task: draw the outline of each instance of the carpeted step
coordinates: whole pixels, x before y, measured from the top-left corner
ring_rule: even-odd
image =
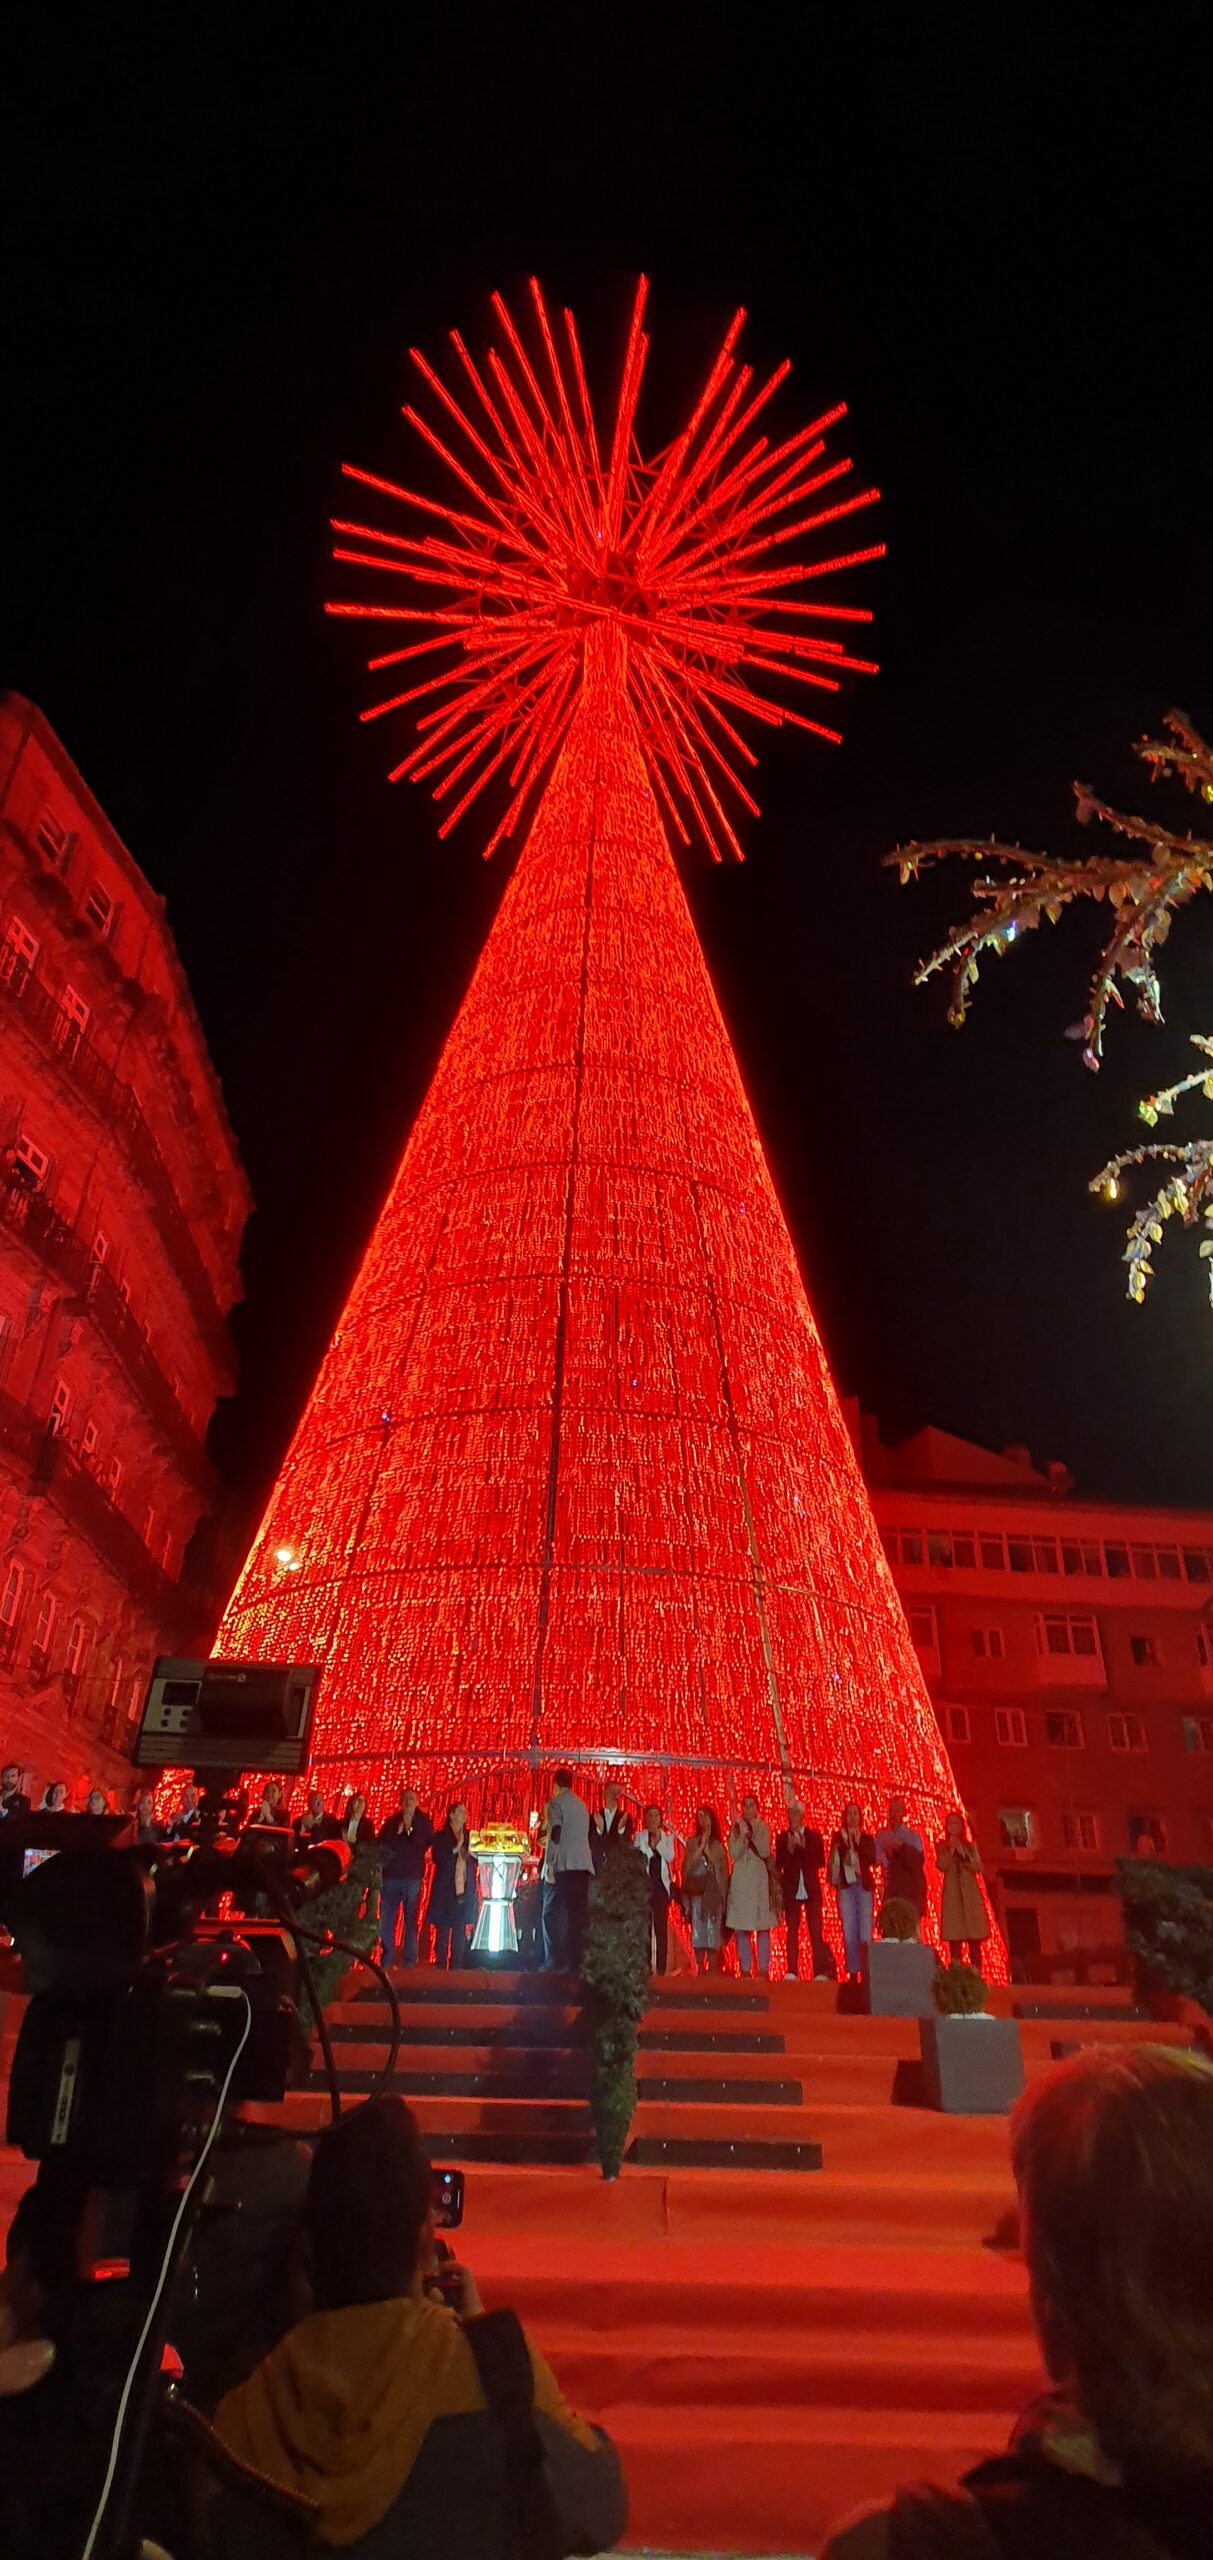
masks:
[[[405,2043],[414,2046],[490,2047],[503,2050],[584,2049],[592,2039],[586,2020],[563,2012],[511,2022],[499,2021],[492,2011],[474,2009],[437,2019],[415,2010],[402,2014]],[[786,2039],[775,2031],[729,2029],[707,2021],[700,2028],[643,2025],[639,2038],[641,2049],[671,2053],[783,2055]],[[328,2013],[333,2044],[387,2045],[392,2029],[385,2005],[377,2019],[358,2012],[351,2016],[345,2004]]]
[[[404,2097],[509,2099],[527,2102],[555,2097],[586,2101],[590,2085],[588,2055],[486,2056],[478,2066],[419,2068],[403,2051],[391,2079],[391,2088]],[[800,2108],[802,2097],[801,2083],[767,2076],[740,2079],[720,2074],[638,2076],[640,2102],[663,2106],[696,2104],[744,2110],[757,2106]],[[366,2094],[378,2080],[381,2063],[347,2065],[339,2064],[339,2084],[352,2094]],[[313,2067],[311,2087],[327,2086],[324,2068]]]
[[[819,2173],[823,2164],[821,2145],[809,2140],[752,2139],[745,2137],[659,2137],[642,2134],[633,2136],[625,2154],[625,2164],[673,2170],[690,2168],[710,2170],[740,2169],[781,2173]]]
[[[624,2335],[592,2336],[576,2324],[543,2324],[542,2350],[555,2367],[567,2395],[577,2408],[610,2409],[615,2402],[642,2399],[646,2406],[744,2408],[797,2405],[804,2400],[857,2410],[978,2411],[1001,2415],[1025,2402],[1045,2385],[1039,2355],[1029,2334],[967,2335],[961,2361],[952,2336],[931,2334],[920,2319],[913,2327],[882,2326],[854,2336],[844,2322],[791,2336],[689,2324],[628,2329]]]

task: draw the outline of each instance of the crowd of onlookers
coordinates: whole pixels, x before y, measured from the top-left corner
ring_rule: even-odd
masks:
[[[772,1829],[753,1794],[746,1795],[726,1826],[711,1805],[698,1808],[688,1837],[676,1835],[656,1802],[644,1806],[638,1823],[618,1788],[608,1782],[595,1809],[575,1789],[571,1771],[560,1768],[546,1810],[533,1823],[517,1901],[520,1954],[553,1970],[577,1970],[586,1924],[590,1883],[612,1842],[630,1844],[648,1865],[653,1971],[721,1971],[731,1948],[741,1974],[769,1974],[773,1934],[782,1927],[788,1978],[837,1979],[839,1968],[825,1929],[825,1893],[833,1895],[845,1979],[859,1980],[879,1900],[909,1903],[921,1927],[928,1916],[928,1845],[897,1797],[890,1800],[884,1827],[870,1832],[859,1803],[848,1803],[828,1843],[789,1788],[782,1827]],[[358,1848],[374,1844],[380,1881],[381,1960],[458,1967],[468,1961],[477,1909],[477,1881],[468,1806],[456,1799],[437,1825],[412,1786],[403,1787],[397,1809],[376,1825],[365,1794],[355,1791],[336,1812],[313,1787],[295,1812],[281,1781],[271,1779],[244,1815],[248,1826],[290,1831],[299,1850],[330,1839]],[[991,1921],[981,1883],[982,1861],[963,1813],[953,1811],[932,1854],[941,1885],[940,1935],[954,1961],[966,1956],[979,1971]],[[97,1788],[75,1809],[95,1816],[117,1811],[129,1816],[138,1844],[190,1839],[202,1822],[198,1790],[188,1785],[169,1814],[145,1788],[117,1807]],[[18,1768],[0,1771],[0,1816],[32,1809]],[[66,1810],[68,1789],[60,1781],[47,1786],[37,1810]]]

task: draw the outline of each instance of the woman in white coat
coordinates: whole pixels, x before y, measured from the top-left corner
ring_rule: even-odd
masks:
[[[729,1851],[732,1863],[726,1919],[736,1939],[739,1965],[743,1976],[755,1970],[762,1976],[769,1974],[770,1942],[773,1914],[767,1861],[771,1853],[771,1831],[760,1815],[756,1797],[747,1795],[729,1833]]]

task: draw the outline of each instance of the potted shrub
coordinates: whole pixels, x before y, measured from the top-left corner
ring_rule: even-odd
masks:
[[[936,1957],[933,1949],[921,1942],[919,1914],[908,1898],[893,1896],[884,1901],[876,1919],[874,1939],[866,1954],[867,2009],[873,2015],[925,2018],[931,2014]]]
[[[942,2111],[958,2113],[1005,2113],[1025,2087],[1019,2024],[1014,2019],[993,2017],[985,2008],[986,1986],[980,1974],[968,1964],[938,1965],[933,1984],[934,2013],[919,2022],[924,2102]]]

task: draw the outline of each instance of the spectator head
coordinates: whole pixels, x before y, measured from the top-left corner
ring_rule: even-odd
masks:
[[[430,2167],[411,2111],[397,2095],[377,2097],[326,2131],[317,2144],[309,2181],[306,2213],[316,2305],[326,2310],[409,2295],[425,2265],[432,2236]]]
[[[401,1800],[401,1813],[405,1820],[411,1822],[419,1808],[419,1798],[415,1788],[407,1787],[402,1791]]]
[[[565,1790],[571,1790],[573,1783],[572,1771],[562,1766],[555,1770],[553,1778],[553,1787],[555,1793]]]
[[[757,1797],[752,1794],[748,1794],[743,1798],[742,1809],[743,1818],[751,1822],[759,1818],[759,1807]]]
[[[945,1831],[945,1841],[962,1845],[968,1841],[968,1829],[964,1813],[960,1809],[955,1809],[946,1816]]]
[[[55,1781],[48,1784],[44,1796],[41,1810],[51,1812],[60,1812],[66,1809],[68,1793],[67,1783],[63,1781]]]
[[[794,1798],[789,1798],[787,1808],[790,1827],[795,1831],[803,1828],[805,1817],[805,1810],[802,1804]]]
[[[888,1813],[888,1824],[891,1829],[901,1828],[905,1821],[905,1801],[898,1797],[892,1797],[889,1802]]]
[[[351,1796],[347,1809],[346,1819],[361,1821],[367,1810],[367,1800],[363,1793],[356,1793]],[[414,1795],[411,1800],[413,1812],[417,1807],[417,1800]],[[402,1800],[402,1805],[406,1805],[410,1801],[406,1798]]]
[[[200,1798],[200,1790],[190,1783],[183,1788],[181,1809],[183,1813],[187,1814],[197,1810]]]
[[[842,1822],[843,1832],[857,1838],[862,1830],[862,1818],[861,1809],[857,1803],[851,1803],[844,1807]]]
[[[467,1829],[467,1806],[461,1801],[457,1800],[449,1806],[447,1817],[447,1826],[458,1835],[465,1833]]]
[[[603,1790],[603,1809],[609,1815],[618,1810],[620,1803],[619,1789],[612,1782],[608,1782]]]
[[[1213,2066],[1184,2048],[1090,2049],[1055,2067],[1020,2100],[1012,2118],[1011,2145],[1034,2318],[1050,2377],[1073,2397],[1106,2454],[1133,2480],[1172,2480],[1213,2466]]]
[[[265,1790],[265,1801],[277,1811],[282,1810],[284,1803],[284,1791],[281,1783],[276,1780],[270,1780],[267,1784]]]
[[[313,1791],[308,1794],[307,1804],[308,1814],[311,1819],[316,1820],[322,1817],[325,1809],[323,1796],[318,1791]]]
[[[0,1771],[0,1792],[8,1793],[18,1790],[21,1772],[17,1764],[6,1764]]]
[[[143,1791],[136,1796],[134,1808],[134,1818],[139,1825],[146,1827],[153,1823],[155,1816],[154,1796],[149,1792]]]
[[[645,1827],[651,1839],[655,1840],[659,1838],[664,1828],[664,1817],[662,1808],[654,1803],[645,1807],[643,1816]]]
[[[722,1837],[721,1827],[718,1815],[713,1808],[704,1806],[697,1809],[695,1816],[696,1831],[700,1838],[706,1841],[720,1841]]]
[[[86,1802],[86,1813],[93,1817],[108,1815],[110,1808],[104,1790],[94,1789],[89,1792]]]

